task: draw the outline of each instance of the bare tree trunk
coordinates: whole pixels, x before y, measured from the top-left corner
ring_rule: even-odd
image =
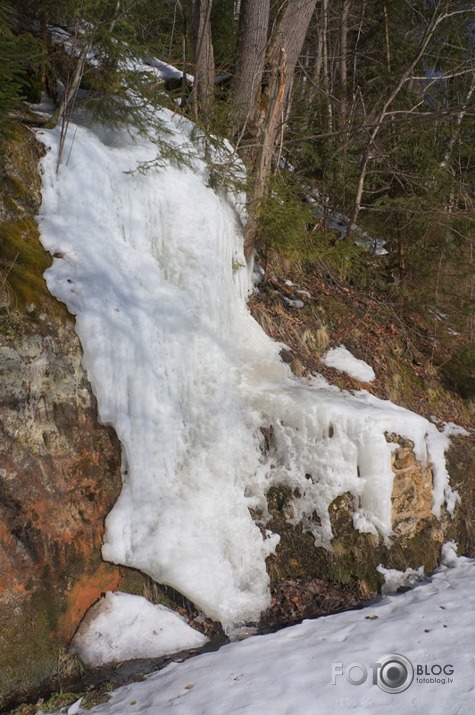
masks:
[[[472,96],[475,91],[475,70],[474,72],[471,83],[464,101],[461,108],[456,117],[455,128],[453,133],[448,143],[443,159],[440,163],[440,168],[447,168],[449,162],[451,158],[453,150],[460,133],[460,128],[463,120],[466,114],[471,101]]]
[[[261,90],[261,84],[265,63],[265,57],[268,34],[270,4],[270,0],[242,0],[240,11],[239,31],[231,106],[231,116],[234,135],[238,137],[248,132],[255,135],[256,103]]]
[[[52,126],[54,126],[67,115],[72,103],[74,100],[82,79],[87,57],[92,45],[92,39],[90,39],[85,42],[80,51],[71,80],[66,83],[64,93],[58,106],[52,117],[51,122]]]
[[[348,24],[351,5],[351,0],[343,0],[340,18],[340,46],[339,69],[341,90],[340,109],[339,113],[340,117],[339,126],[343,131],[346,127],[348,111]],[[343,139],[346,143],[346,133],[343,133]]]
[[[194,68],[194,80],[192,94],[192,108],[194,116],[203,118],[206,124],[208,120],[213,101],[215,69],[210,20],[212,5],[212,0],[191,0],[192,16],[191,31],[193,48]]]
[[[329,36],[328,26],[329,28],[328,17],[329,9],[328,0],[322,0],[321,20],[322,24],[322,80],[323,90],[325,94],[327,109],[327,128],[328,132],[333,132],[333,111],[330,93],[330,88],[331,84],[330,79],[329,56],[328,46]]]
[[[66,82],[63,95],[59,104],[47,125],[54,127],[61,121],[61,128],[60,141],[56,169],[58,173],[62,158],[66,137],[77,92],[79,88],[84,73],[87,57],[92,45],[93,40],[91,35],[84,43],[80,50],[72,78]],[[75,42],[79,38],[76,34]]]
[[[260,92],[256,97],[254,111],[256,122],[257,153],[253,178],[253,188],[244,245],[245,254],[247,259],[251,257],[255,241],[259,204],[264,195],[272,167],[272,159],[276,150],[276,142],[283,129],[286,108],[290,95],[293,75],[316,4],[316,0],[284,0],[279,8],[271,36],[267,46],[264,69],[260,83]]]
[[[352,4],[352,0],[342,0],[339,22],[339,61],[340,97],[338,121],[338,125],[340,132],[339,144],[340,156],[339,161],[334,161],[336,170],[338,166],[338,172],[342,194],[342,206],[346,208],[346,187],[347,157],[349,141],[349,125],[351,120],[349,107],[348,84],[348,50],[349,18]]]
[[[273,93],[269,98],[267,109],[261,116],[258,137],[257,153],[253,178],[252,197],[248,211],[249,215],[244,238],[244,253],[247,260],[251,258],[254,246],[258,223],[260,201],[264,197],[268,180],[272,169],[271,161],[275,151],[276,128],[282,115],[283,100],[286,82],[285,63],[285,51],[281,47],[281,52],[279,66],[274,69]]]
[[[176,0],[176,5],[175,12],[177,8],[181,18],[181,34],[182,56],[182,70],[181,93],[180,106],[185,107],[188,94],[187,71],[187,20],[183,5],[181,0]]]
[[[323,25],[320,17],[319,17],[316,36],[315,51],[315,64],[314,68],[313,77],[314,84],[317,88],[320,84],[321,80],[322,69],[323,63],[323,47],[325,40],[323,32]],[[315,96],[315,92],[313,92],[311,100],[313,100]]]

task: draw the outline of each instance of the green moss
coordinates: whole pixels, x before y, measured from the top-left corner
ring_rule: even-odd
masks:
[[[18,612],[13,608],[9,614],[2,613],[0,624],[0,707],[12,693],[16,695],[27,692],[31,687],[44,681],[56,670],[60,645],[51,633],[53,624],[51,617],[54,599],[51,593],[35,593],[28,604],[22,604],[22,609]]]
[[[6,212],[13,215],[20,214],[21,212],[18,202],[11,196],[5,195],[3,198],[4,209],[6,209]]]
[[[458,352],[440,368],[441,375],[448,389],[457,393],[463,398],[467,400],[473,400],[475,397],[475,347],[472,345],[467,346],[463,353]]]
[[[458,543],[459,553],[475,557],[475,439],[464,437],[451,437],[452,445],[447,456],[447,464],[451,486],[461,495],[461,502],[457,507],[454,514],[454,518],[450,520],[447,530],[446,539],[453,539]]]
[[[10,176],[12,175],[6,177],[3,183],[3,191],[10,194],[13,198],[24,199],[28,196],[28,192],[26,187],[24,183],[16,176]]]
[[[3,280],[7,282],[13,293],[17,307],[23,309],[30,305],[39,305],[46,299],[50,300],[50,295],[42,274],[51,264],[51,259],[41,246],[38,236],[38,229],[33,219],[25,218],[16,222],[12,221],[6,221],[0,222],[0,269]]]

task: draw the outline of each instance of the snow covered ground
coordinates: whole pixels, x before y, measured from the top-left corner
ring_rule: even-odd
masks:
[[[475,660],[475,595],[474,588],[475,562],[456,557],[452,547],[446,544],[444,565],[428,581],[401,595],[385,596],[372,607],[305,622],[270,635],[254,637],[228,645],[213,653],[200,655],[182,663],[174,663],[144,681],[127,686],[113,693],[109,703],[87,711],[81,710],[79,702],[64,711],[69,713],[92,712],[98,715],[166,715],[173,713],[179,715],[327,715],[351,712],[360,715],[410,715],[464,715],[473,712]]]
[[[210,188],[211,176],[203,157],[203,139],[192,123],[166,110],[156,110],[149,137],[132,130],[102,127],[83,117],[70,124],[58,173],[57,166],[60,129],[37,131],[48,151],[42,161],[43,201],[39,223],[42,243],[54,256],[53,266],[45,273],[49,288],[76,316],[76,328],[84,350],[84,364],[98,400],[101,421],[113,425],[123,446],[122,493],[107,518],[103,555],[106,560],[137,568],[186,595],[208,616],[221,621],[226,629],[257,618],[271,601],[265,559],[276,547],[279,537],[253,523],[250,508],[267,514],[266,494],[271,486],[286,485],[299,494],[293,502],[293,521],[311,530],[317,544],[329,545],[332,535],[328,507],[337,496],[350,491],[355,500],[354,527],[386,539],[391,535],[392,445],[386,441],[385,432],[394,432],[414,441],[416,457],[434,468],[433,513],[439,515],[445,502],[451,512],[458,496],[450,490],[443,454],[450,441],[429,420],[363,392],[347,394],[316,376],[305,383],[294,378],[279,356],[281,346],[273,342],[250,316],[245,303],[251,288],[242,250],[242,226],[235,198]],[[231,157],[224,153],[212,159],[227,165]],[[263,431],[274,435],[267,450]],[[186,158],[185,166],[176,162],[177,153]],[[316,512],[321,519],[318,527],[310,517]]]

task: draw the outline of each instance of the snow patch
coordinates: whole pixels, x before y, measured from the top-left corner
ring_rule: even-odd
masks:
[[[453,568],[458,566],[462,563],[463,557],[459,557],[457,554],[457,544],[453,540],[447,542],[442,545],[441,556],[441,564],[449,568]]]
[[[141,682],[130,684],[112,693],[110,702],[82,712],[100,715],[124,715],[135,712],[144,715],[219,715],[225,714],[255,715],[259,713],[311,715],[322,713],[381,715],[419,715],[426,712],[441,715],[473,712],[473,689],[475,625],[475,593],[473,586],[475,567],[473,560],[459,559],[457,568],[441,568],[431,579],[402,594],[382,597],[379,602],[365,608],[308,621],[272,634],[254,637],[222,647],[219,651],[200,655],[180,663],[173,663]],[[416,670],[413,682],[406,691],[391,696],[374,684],[372,666],[386,653],[405,655]],[[336,676],[332,685],[332,663],[344,668],[360,662],[367,670],[367,678],[359,687],[352,686],[343,674]],[[362,671],[357,667],[352,674],[359,678]],[[424,676],[417,674],[416,666],[422,666]]]
[[[71,651],[77,653],[85,664],[96,667],[127,660],[158,657],[183,650],[203,646],[207,641],[207,637],[193,629],[176,613],[161,605],[154,605],[141,596],[118,592],[107,592],[103,598],[88,611],[72,641]]]
[[[362,382],[372,382],[376,376],[373,368],[364,361],[356,358],[342,344],[341,346],[331,349],[321,358],[322,362],[326,365],[334,368],[349,375],[349,376]]]
[[[448,437],[455,436],[460,436],[469,437],[471,434],[471,432],[460,426],[452,422],[448,422],[443,425],[442,433]]]

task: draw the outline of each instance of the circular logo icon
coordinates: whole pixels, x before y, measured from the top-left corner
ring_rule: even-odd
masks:
[[[377,662],[380,666],[377,671],[376,682],[380,689],[388,693],[400,693],[406,690],[412,683],[414,676],[414,669],[411,663],[406,657],[399,654],[386,654],[380,658]]]

